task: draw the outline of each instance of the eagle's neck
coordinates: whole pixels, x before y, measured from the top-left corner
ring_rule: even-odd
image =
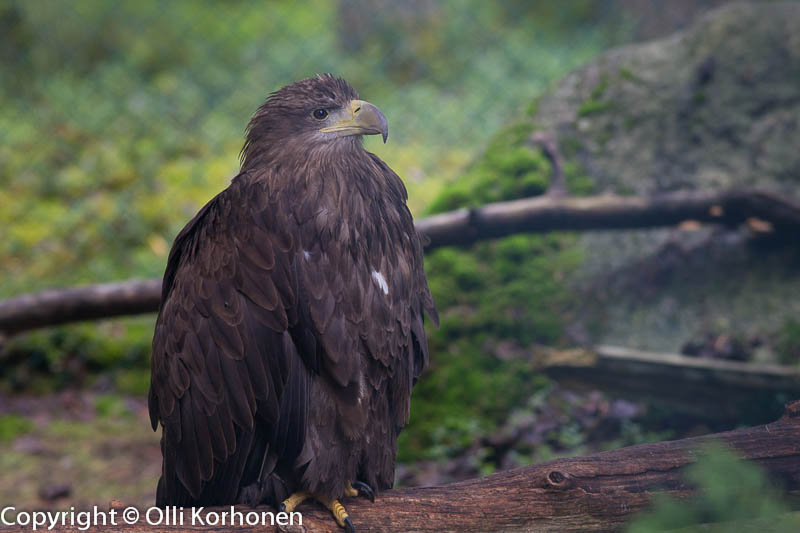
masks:
[[[364,150],[359,140],[338,144],[331,143],[300,147],[286,145],[279,155],[255,165],[256,159],[245,159],[244,173],[266,185],[266,191],[280,212],[292,216],[290,223],[298,225],[304,241],[318,240],[320,235],[326,235],[325,242],[332,242],[355,253],[370,253],[370,248],[375,246],[382,248],[388,237],[406,234],[413,230],[411,216],[406,206],[407,193],[402,182],[377,156]]]
[[[355,158],[366,155],[361,136],[347,136],[331,140],[322,133],[299,136],[284,136],[276,135],[264,137],[254,137],[250,132],[240,154],[242,172],[257,172],[261,169],[276,167],[302,171],[309,163],[346,158]]]

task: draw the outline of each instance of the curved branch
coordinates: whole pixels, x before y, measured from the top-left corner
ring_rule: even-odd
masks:
[[[490,204],[472,209],[462,209],[417,220],[416,228],[428,242],[426,250],[455,245],[468,245],[481,240],[496,238],[518,233],[537,233],[560,230],[625,229],[671,226],[687,220],[732,225],[750,221],[759,231],[800,232],[800,206],[785,198],[759,190],[738,189],[722,192],[678,192],[649,197],[600,196],[573,198],[550,195]],[[0,333],[8,335],[31,329],[82,320],[102,318],[157,311],[160,298],[160,279],[102,284],[62,290],[51,290],[0,301]]]
[[[443,486],[391,490],[379,495],[374,504],[362,498],[343,500],[358,530],[377,533],[402,531],[475,533],[489,531],[524,532],[618,531],[635,514],[648,508],[654,495],[667,495],[681,499],[691,498],[696,491],[683,480],[683,468],[697,460],[699,449],[712,442],[722,442],[744,459],[758,465],[791,496],[800,495],[800,403],[788,404],[785,416],[772,424],[700,437],[639,445],[588,456],[557,460]],[[305,503],[298,508],[303,522],[301,527],[264,527],[244,528],[253,531],[304,531],[342,533],[328,513],[317,504]],[[137,525],[116,527],[115,532],[192,532],[190,512],[184,511],[184,526],[150,526],[142,520]],[[204,527],[203,531],[231,531],[229,527]],[[206,510],[213,512],[230,511],[229,507]],[[76,532],[77,528],[66,527],[60,531]],[[236,509],[247,513],[251,508],[241,506]]]

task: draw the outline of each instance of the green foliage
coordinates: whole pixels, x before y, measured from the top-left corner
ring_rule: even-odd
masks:
[[[155,316],[143,316],[123,320],[86,323],[33,332],[27,335],[13,338],[5,348],[4,363],[0,369],[0,380],[10,389],[43,392],[49,389],[86,384],[91,375],[97,372],[117,369],[123,372],[129,369],[143,369],[148,365],[154,320]],[[124,390],[133,392],[129,387]]]
[[[653,509],[630,524],[627,531],[631,533],[644,533],[684,528],[703,523],[720,522],[711,530],[721,532],[733,532],[742,531],[740,521],[761,518],[770,518],[768,531],[783,532],[797,531],[798,523],[796,518],[781,516],[791,511],[780,492],[757,466],[743,462],[728,448],[722,444],[711,444],[699,450],[697,462],[686,469],[685,480],[697,489],[699,495],[691,500],[680,501],[667,497],[656,498]]]
[[[578,115],[582,117],[603,113],[613,109],[614,106],[612,102],[593,99],[588,99],[581,103],[578,109]]]
[[[800,324],[797,320],[789,319],[782,326],[778,333],[777,348],[776,350],[779,361],[784,364],[796,364],[800,363]]]
[[[6,415],[0,416],[0,443],[9,442],[24,434],[29,432],[32,430],[33,426],[32,422],[28,419],[15,414]]]
[[[235,174],[244,124],[269,91],[316,72],[332,71],[344,76],[384,110],[392,129],[387,146],[369,138],[366,143],[406,179],[415,211],[430,201],[499,127],[524,118],[523,107],[548,84],[613,41],[616,24],[589,2],[577,1],[563,5],[448,0],[412,10],[406,3],[313,1],[309,3],[232,1],[219,4],[200,4],[186,0],[165,3],[89,1],[41,4],[17,0],[0,5],[0,162],[0,225],[5,231],[0,242],[0,298],[42,288],[161,275],[171,241],[185,222]],[[116,327],[92,324],[53,330],[13,342],[17,361],[27,353],[39,369],[68,376],[54,381],[56,386],[76,377],[76,369],[146,364],[152,321],[116,321]],[[481,201],[541,192],[547,183],[546,164],[539,153],[521,149],[503,152],[474,173],[481,184]],[[470,187],[455,184],[449,203],[463,205],[479,200]],[[28,371],[6,368],[3,375],[22,387],[33,383]],[[514,174],[516,183],[491,183],[495,169]],[[459,186],[464,194],[455,202]]]
[[[95,399],[95,410],[98,416],[102,417],[117,418],[131,416],[132,414],[130,410],[126,405],[124,399],[116,395],[110,394],[106,394],[102,395],[98,395]]]
[[[614,103],[608,100],[603,99],[609,84],[608,77],[602,77],[592,91],[589,98],[581,103],[578,109],[578,116],[584,117],[609,111],[615,107]],[[623,76],[622,71],[619,75]]]
[[[433,366],[415,388],[412,400],[412,416],[409,424],[400,437],[398,460],[405,462],[411,462],[422,459],[446,459],[470,447],[479,437],[495,430],[514,408],[524,404],[527,398],[547,384],[546,379],[536,375],[527,363],[520,361],[505,362],[493,357],[485,355],[471,347],[468,341],[454,343],[447,352],[437,352]]]
[[[401,437],[402,460],[443,458],[469,447],[479,435],[496,430],[514,410],[526,404],[529,398],[547,388],[549,381],[537,375],[527,360],[499,356],[494,348],[499,343],[507,343],[522,350],[534,344],[555,345],[562,340],[564,319],[570,304],[564,282],[582,259],[571,234],[517,235],[495,241],[478,243],[469,249],[448,248],[437,250],[426,257],[426,271],[441,317],[440,330],[431,332],[431,349],[435,356],[432,367],[415,389],[412,401],[412,418],[409,428]],[[548,188],[551,164],[529,141],[534,126],[529,120],[509,125],[493,137],[482,156],[475,161],[461,178],[447,188],[430,206],[434,212],[541,194]],[[567,182],[571,192],[579,194],[590,190],[590,183],[573,164],[566,167]],[[582,442],[581,434],[552,435],[552,440],[574,448]]]
[[[537,95],[553,81],[617,39],[618,24],[593,2],[580,0],[561,4],[449,0],[424,4],[316,0],[310,3],[236,1],[206,4],[182,0],[167,3],[84,0],[78,3],[39,3],[16,0],[0,5],[0,162],[0,226],[7,230],[0,242],[1,298],[41,288],[162,275],[171,240],[186,221],[236,173],[244,124],[270,91],[316,72],[336,72],[349,80],[387,115],[392,131],[387,146],[368,138],[366,143],[407,181],[413,210],[418,213],[433,201],[432,211],[541,194],[549,184],[550,164],[528,141]],[[559,342],[566,305],[561,279],[581,260],[570,247],[572,235],[515,237],[465,250],[441,250],[427,259],[432,287],[442,312],[442,330],[433,334],[434,367],[415,392],[412,422],[400,443],[404,459],[445,457],[470,444],[480,432],[494,429],[510,411],[547,385],[523,361],[504,361],[488,352],[499,339],[522,345]],[[90,383],[96,373],[109,370],[117,390],[145,395],[153,316],[57,328],[12,340],[0,376],[2,387],[27,390]],[[569,162],[566,177],[572,193],[588,193],[592,184]],[[100,397],[95,410],[110,418],[125,412],[113,398]],[[489,140],[486,151],[459,180],[453,180]]]
[[[150,379],[150,372],[142,369],[131,369],[129,370],[121,370],[115,374],[114,379],[115,389],[121,393],[141,397],[146,397],[149,391]]]

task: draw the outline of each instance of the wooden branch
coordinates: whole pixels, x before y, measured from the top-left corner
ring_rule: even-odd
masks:
[[[66,289],[47,290],[0,301],[0,332],[8,335],[37,328],[84,320],[96,319],[153,312],[158,309],[161,293],[161,279],[150,279],[91,285]]]
[[[552,173],[549,186],[545,195],[558,198],[564,197],[568,194],[566,180],[563,169],[563,157],[560,152],[556,138],[538,131],[530,135],[529,142],[534,145],[538,145],[552,166]]]
[[[707,420],[736,423],[752,410],[761,410],[781,395],[785,398],[800,398],[800,366],[760,364],[693,357],[676,354],[646,352],[621,347],[599,346],[592,349],[555,350],[544,348],[532,356],[533,362],[548,376],[569,388],[602,389],[615,395],[638,400],[644,399],[669,406],[673,410]]]
[[[670,226],[688,220],[731,225],[748,222],[764,231],[800,232],[800,206],[783,197],[759,190],[739,189],[725,192],[677,192],[647,198],[637,197],[604,196],[573,198],[550,195],[485,205],[474,209],[462,209],[421,219],[416,224],[418,230],[429,242],[425,250],[454,245],[468,245],[481,240],[496,238],[518,233],[535,233],[562,230],[624,229]],[[157,311],[160,295],[160,279],[86,286],[62,290],[52,290],[0,301],[0,333],[8,335],[31,329],[81,320],[102,318]]]
[[[583,457],[561,459],[443,486],[391,490],[379,495],[374,504],[362,498],[342,500],[359,531],[376,533],[404,531],[469,533],[490,531],[531,532],[617,531],[634,515],[647,509],[654,495],[661,494],[683,499],[694,497],[696,491],[683,480],[683,468],[697,460],[702,447],[712,442],[724,443],[745,460],[761,467],[792,498],[800,495],[800,401],[788,405],[784,416],[776,422],[767,425],[675,441],[639,445]],[[305,503],[297,509],[302,515],[303,528],[254,527],[249,531],[305,531],[341,533],[327,511],[314,503]],[[141,521],[135,526],[119,526],[113,530],[122,532],[187,532],[195,528],[168,526],[151,527]],[[203,531],[231,531],[230,527],[209,527]],[[190,515],[186,512],[184,524],[190,526]],[[77,528],[66,527],[59,531],[76,532]],[[210,509],[219,512],[230,508]]]
[[[444,246],[472,244],[477,241],[505,236],[517,233],[536,233],[559,230],[629,229],[660,227],[675,225],[688,220],[735,225],[752,220],[768,222],[774,232],[800,231],[800,206],[783,197],[763,191],[747,189],[735,189],[722,192],[683,191],[648,197],[626,197],[610,195],[590,197],[561,197],[543,196],[490,204],[472,209],[463,209],[433,216],[420,220],[417,225],[418,230],[430,239],[429,249]]]

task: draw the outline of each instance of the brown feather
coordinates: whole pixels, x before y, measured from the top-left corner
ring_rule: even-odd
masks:
[[[422,264],[422,247],[406,204],[407,194],[400,178],[381,160],[363,149],[359,136],[339,137],[321,135],[312,110],[344,107],[358,95],[345,81],[326,74],[299,82],[273,93],[251,120],[242,154],[242,170],[229,187],[205,205],[177,236],[168,259],[154,339],[149,407],[153,426],[163,425],[162,451],[164,458],[157,505],[225,505],[245,500],[274,504],[289,491],[307,490],[324,497],[341,497],[346,482],[361,478],[380,490],[393,484],[398,431],[408,420],[411,388],[429,359],[422,312],[438,322]]]

